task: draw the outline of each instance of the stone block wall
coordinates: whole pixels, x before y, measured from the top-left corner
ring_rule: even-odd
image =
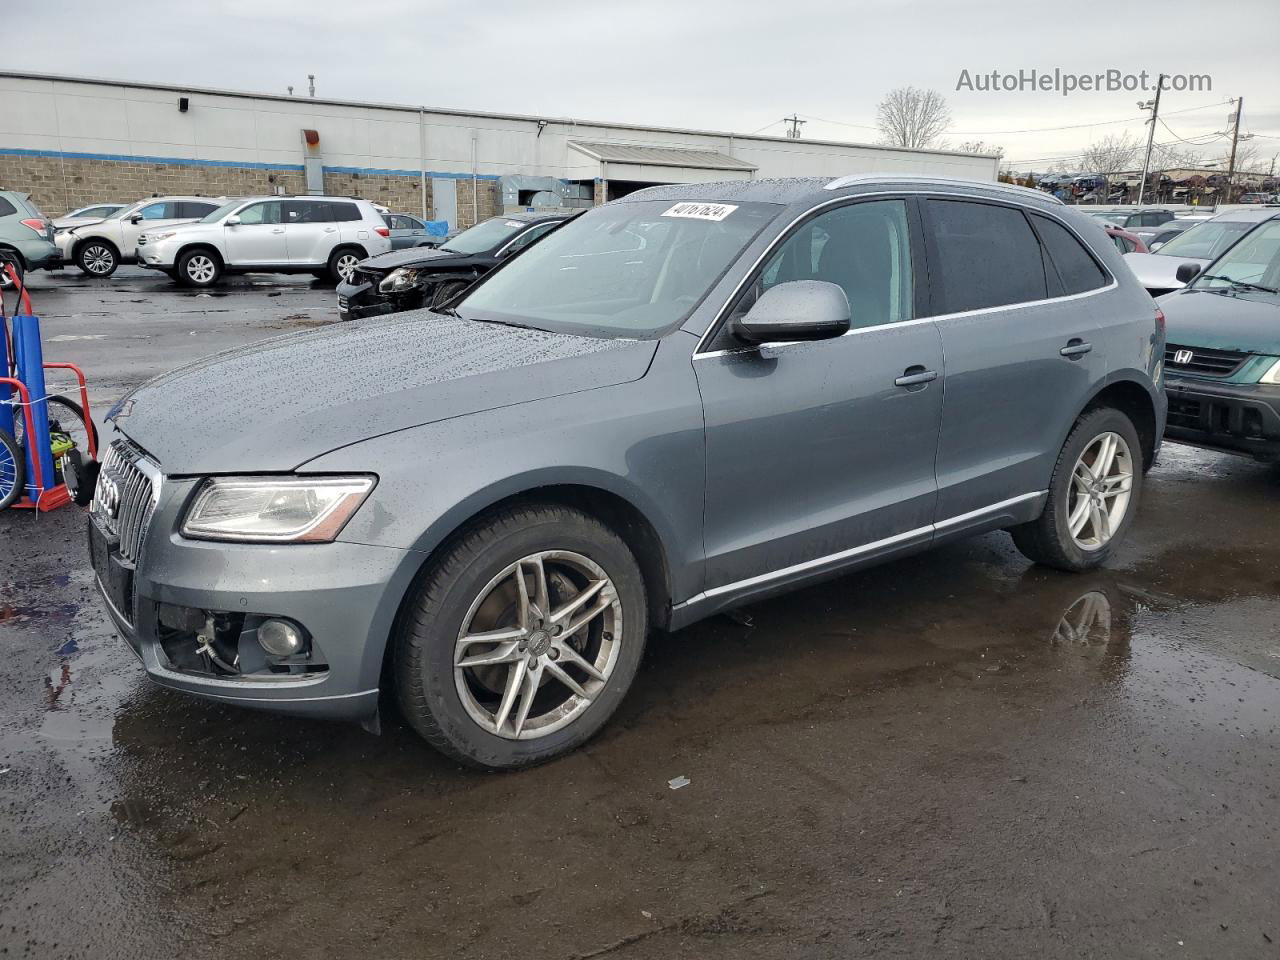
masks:
[[[29,193],[41,211],[52,218],[93,202],[130,202],[153,195],[244,196],[278,193],[306,194],[303,170],[262,168],[167,162],[142,162],[137,160],[7,154],[0,150],[0,188]],[[422,208],[420,176],[326,171],[325,188],[330,195],[363,197],[399,212],[419,214]],[[476,181],[480,220],[501,213],[499,184],[494,180]],[[457,181],[458,225],[465,228],[477,222],[471,179],[462,178]],[[431,177],[427,177],[427,210],[431,212]]]

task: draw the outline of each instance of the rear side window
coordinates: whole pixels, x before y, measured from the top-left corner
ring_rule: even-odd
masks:
[[[363,219],[359,207],[354,202],[330,201],[328,205],[330,209],[330,220],[337,222],[359,221]]]
[[[1045,299],[1047,295],[1045,271],[1038,241],[1022,212],[1014,208],[967,201],[929,200],[928,206],[933,229],[943,296],[941,313],[957,313]]]
[[[1069,295],[1086,292],[1104,286],[1107,281],[1107,276],[1092,255],[1072,233],[1056,221],[1038,214],[1031,214],[1051,262],[1061,280],[1064,294]]]
[[[17,213],[15,206],[6,199],[0,196],[0,216],[9,216]]]
[[[176,216],[182,218],[200,219],[207,215],[217,208],[216,204],[191,201],[179,201],[175,204],[177,209]]]

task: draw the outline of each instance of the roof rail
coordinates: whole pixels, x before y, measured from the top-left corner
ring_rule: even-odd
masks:
[[[983,181],[924,175],[898,174],[855,174],[832,179],[823,189],[836,190],[862,183],[929,183],[954,186],[978,187],[1025,196],[1028,190],[1049,201],[1064,204],[1061,199],[1033,188],[1023,187],[996,181]]]

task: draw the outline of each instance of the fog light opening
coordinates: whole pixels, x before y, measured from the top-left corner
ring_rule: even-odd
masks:
[[[304,632],[298,625],[286,620],[273,618],[264,621],[257,627],[257,639],[259,644],[269,655],[277,657],[291,657],[303,653],[306,648],[306,638]]]

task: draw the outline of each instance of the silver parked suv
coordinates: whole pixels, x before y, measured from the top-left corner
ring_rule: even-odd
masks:
[[[356,262],[391,250],[390,230],[371,202],[349,197],[245,197],[226,203],[196,223],[146,232],[137,238],[136,257],[141,266],[166,272],[180,283],[200,287],[212,286],[227,272],[309,273],[336,282],[351,279]]]
[[[83,225],[58,230],[55,239],[64,262],[74,263],[87,275],[98,278],[110,277],[122,263],[132,263],[138,235],[145,230],[197,220],[218,208],[225,199],[185,196],[147,198],[122,208],[102,218]]]
[[[98,583],[114,621],[156,683],[212,699],[303,715],[372,719],[384,688],[428,742],[463,762],[499,769],[538,763],[581,744],[605,723],[635,678],[650,627],[674,630],[726,608],[961,537],[1004,529],[1028,558],[1066,571],[1104,564],[1132,522],[1165,423],[1163,319],[1099,224],[1030,189],[920,177],[873,176],[652,187],[583,214],[502,265],[438,312],[412,311],[265,341],[181,368],[140,387],[113,408],[91,512],[90,543]]]

